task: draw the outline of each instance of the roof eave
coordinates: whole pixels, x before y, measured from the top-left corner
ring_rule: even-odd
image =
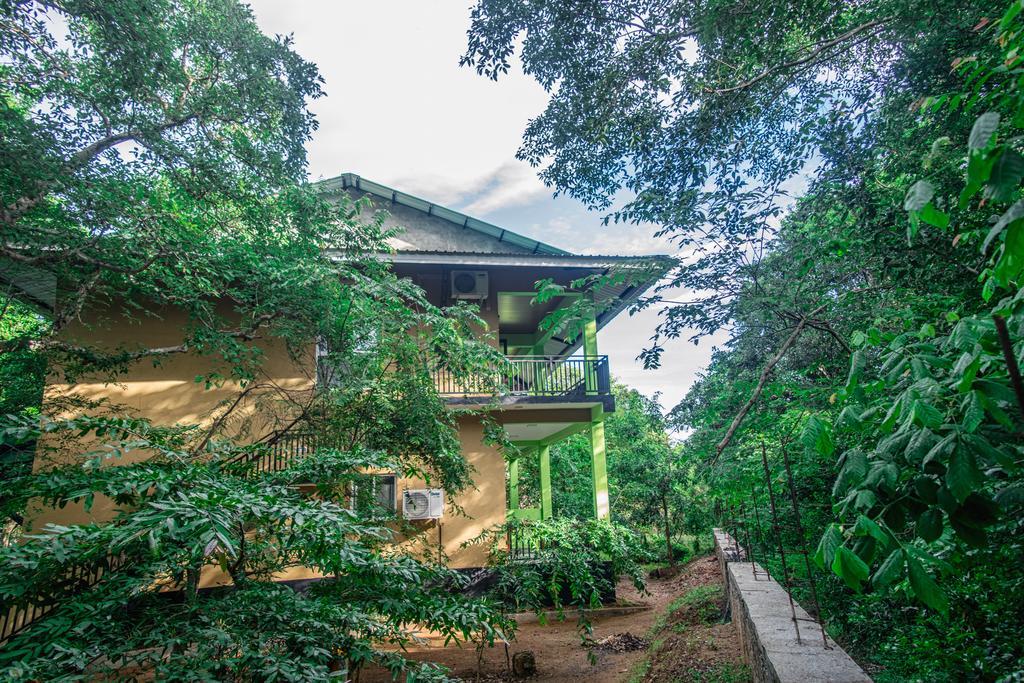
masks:
[[[510,243],[535,253],[561,255],[570,253],[561,249],[457,211],[349,172],[335,177],[315,182],[315,186],[326,192],[352,189],[370,194],[382,199],[414,209],[464,228],[473,230],[502,242]]]

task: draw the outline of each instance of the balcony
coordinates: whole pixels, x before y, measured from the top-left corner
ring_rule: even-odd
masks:
[[[468,381],[455,377],[442,368],[434,371],[433,376],[439,393],[449,404],[479,404],[496,400],[502,404],[537,403],[605,403],[607,410],[612,410],[611,382],[607,356],[557,358],[552,356],[506,356],[505,363],[477,381]]]

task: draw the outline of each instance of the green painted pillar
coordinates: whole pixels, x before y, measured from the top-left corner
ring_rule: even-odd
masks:
[[[518,458],[510,461],[508,465],[509,481],[508,510],[519,510],[519,493],[518,489],[519,483],[519,463]]]
[[[539,465],[540,479],[541,501],[541,519],[549,519],[553,517],[550,466],[550,446],[546,445],[540,447],[539,452]]]
[[[584,324],[583,335],[584,333],[583,346],[585,356],[590,357],[598,356],[597,339],[597,322],[592,311],[591,316]]]
[[[594,309],[591,309],[590,318],[584,323],[583,336],[583,345],[584,357],[588,359],[594,359],[598,356],[597,337],[597,322],[594,313]],[[595,365],[588,362],[585,366],[585,386],[588,394],[596,393],[598,388],[597,375]]]
[[[608,487],[604,419],[603,409],[598,405],[592,412],[592,419],[590,431],[590,437],[592,452],[591,458],[594,508],[597,519],[610,519],[610,505]]]

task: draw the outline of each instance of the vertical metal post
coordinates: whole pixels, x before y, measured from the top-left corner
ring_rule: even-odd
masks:
[[[756,579],[757,570],[755,564],[755,555],[752,547],[747,519],[746,507],[741,502],[741,516],[743,520],[743,526],[745,545],[746,558],[750,561],[752,574]]]
[[[784,577],[785,586],[791,609],[791,613],[798,644],[802,644],[791,588],[790,574],[787,564],[782,539],[771,481],[771,475],[767,460],[766,445],[762,441],[762,460],[769,499],[772,518],[772,526],[777,540]]]
[[[751,496],[754,512],[756,529],[758,540],[762,548],[764,548],[767,554],[767,544],[765,540],[763,531],[760,523],[757,503],[756,488],[753,482],[751,484]],[[770,569],[766,560],[763,568],[765,573],[770,580],[771,578]]]
[[[823,645],[824,649],[830,649],[828,643],[826,634],[821,616],[821,612],[816,589],[816,585],[813,575],[806,543],[806,539],[801,517],[787,449],[783,446],[782,451],[788,486],[791,501],[795,517],[796,528],[801,542],[801,549],[809,582],[816,615],[821,631]]]
[[[736,512],[737,508],[736,506],[730,506],[731,515],[730,516],[730,534],[732,538],[734,547],[733,554],[733,559],[738,562],[742,560],[742,552],[738,543],[738,538],[739,534],[738,527],[738,520]]]

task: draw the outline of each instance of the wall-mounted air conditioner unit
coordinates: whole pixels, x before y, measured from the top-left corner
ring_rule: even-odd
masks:
[[[444,505],[443,493],[442,489],[411,489],[403,491],[403,515],[406,520],[441,519]]]
[[[451,297],[457,299],[467,299],[482,300],[487,298],[489,293],[489,283],[487,271],[455,270],[450,273]]]

